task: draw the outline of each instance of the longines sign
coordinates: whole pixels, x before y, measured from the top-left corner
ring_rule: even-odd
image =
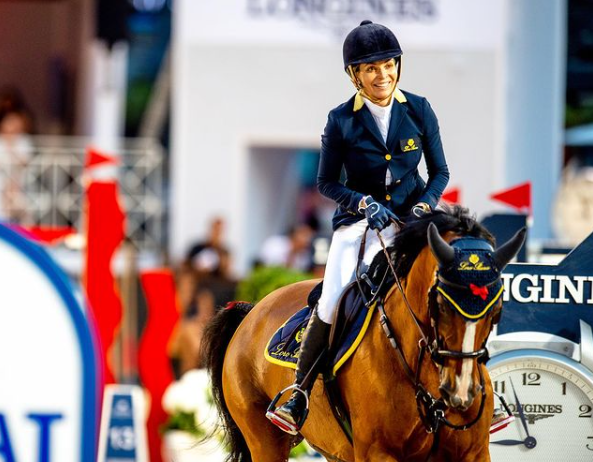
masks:
[[[298,17],[304,20],[315,21],[327,21],[334,22],[348,20],[355,24],[362,18],[371,17],[391,18],[402,21],[417,21],[432,20],[437,18],[440,1],[436,0],[247,0],[247,13],[257,16],[265,15],[279,17]]]
[[[540,275],[536,274],[504,274],[503,279],[505,287],[504,301],[508,301],[512,300],[517,303],[585,304],[593,304],[593,276],[575,276],[544,274]]]
[[[295,45],[340,46],[346,34],[365,18],[392,28],[405,45],[405,49],[418,48],[431,48],[441,50],[494,49],[503,43],[503,28],[504,3],[489,0],[229,0],[205,1],[178,0],[175,11],[176,32],[182,43],[189,43],[246,46],[260,45],[278,47],[286,44]]]
[[[499,334],[522,331],[537,331],[550,333],[579,342],[579,318],[593,326],[593,233],[578,246],[558,265],[550,265],[512,264],[507,267],[503,276],[505,287],[503,314],[498,329]]]

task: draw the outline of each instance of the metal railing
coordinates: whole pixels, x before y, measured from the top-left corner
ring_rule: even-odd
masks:
[[[80,231],[84,202],[84,178],[83,174],[86,148],[92,143],[90,139],[74,137],[35,136],[27,138],[19,147],[20,153],[10,153],[6,147],[0,144],[0,213],[3,219],[26,225],[72,226]],[[138,250],[159,250],[165,246],[166,194],[164,183],[165,168],[163,147],[156,140],[142,138],[138,139],[123,139],[117,151],[119,162],[116,169],[121,200],[126,214],[126,235]]]

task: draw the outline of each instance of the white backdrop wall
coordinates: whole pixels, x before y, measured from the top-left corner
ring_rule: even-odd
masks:
[[[228,220],[229,239],[239,274],[244,272],[261,242],[272,230],[265,229],[278,202],[278,195],[261,193],[268,191],[283,162],[257,163],[253,157],[259,148],[278,148],[280,156],[294,148],[318,148],[328,111],[350,97],[354,90],[342,68],[341,47],[345,34],[362,19],[369,17],[394,29],[405,51],[401,88],[427,97],[438,115],[444,144],[452,175],[450,185],[462,187],[464,204],[480,214],[493,208],[488,196],[493,190],[510,185],[506,179],[506,135],[513,116],[508,114],[507,87],[508,35],[506,27],[507,0],[441,0],[391,3],[433,6],[433,16],[405,14],[405,20],[397,21],[397,15],[385,16],[365,14],[339,22],[326,18],[263,14],[273,6],[293,4],[276,0],[246,0],[243,5],[231,1],[207,2],[179,0],[175,15],[172,196],[171,223],[171,250],[174,258],[179,259],[192,240],[204,235],[210,218],[220,214]],[[559,155],[551,148],[540,154],[545,159]],[[550,15],[541,26],[549,29]],[[261,181],[262,185],[259,195],[253,192]],[[254,164],[266,170],[254,173]],[[259,8],[259,16],[248,9]],[[513,23],[515,28],[526,25]]]

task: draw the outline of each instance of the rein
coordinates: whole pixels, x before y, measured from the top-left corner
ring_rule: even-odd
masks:
[[[435,323],[434,329],[435,339],[431,344],[404,291],[399,277],[396,272],[384,242],[378,230],[377,235],[389,267],[382,279],[380,285],[372,291],[372,297],[367,306],[377,300],[377,305],[380,315],[379,321],[384,332],[393,349],[395,350],[407,376],[414,387],[418,412],[427,432],[435,434],[431,453],[435,450],[438,444],[439,430],[442,424],[454,430],[466,430],[478,422],[483,413],[486,397],[482,368],[478,366],[481,391],[481,401],[478,413],[472,421],[464,424],[455,424],[446,418],[445,413],[448,407],[442,398],[435,398],[420,382],[420,377],[423,361],[427,351],[434,362],[438,363],[444,357],[459,359],[471,359],[487,357],[487,351],[484,347],[479,350],[471,352],[453,351],[440,348],[439,342],[438,329]],[[418,342],[419,351],[417,368],[415,373],[408,363],[397,341],[393,327],[384,307],[384,301],[377,299],[381,288],[385,282],[390,271],[393,275],[397,288],[401,294],[408,311],[414,321],[421,338]],[[356,271],[357,281],[360,288],[360,278],[370,283],[366,275],[360,276],[359,269],[366,242],[366,230],[362,239],[358,265]]]

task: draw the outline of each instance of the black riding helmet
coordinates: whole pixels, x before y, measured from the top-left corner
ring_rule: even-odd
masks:
[[[383,25],[376,24],[369,20],[364,20],[348,34],[343,45],[343,53],[344,67],[347,73],[349,66],[359,64],[385,60],[399,57],[403,53],[398,41],[393,32]]]

